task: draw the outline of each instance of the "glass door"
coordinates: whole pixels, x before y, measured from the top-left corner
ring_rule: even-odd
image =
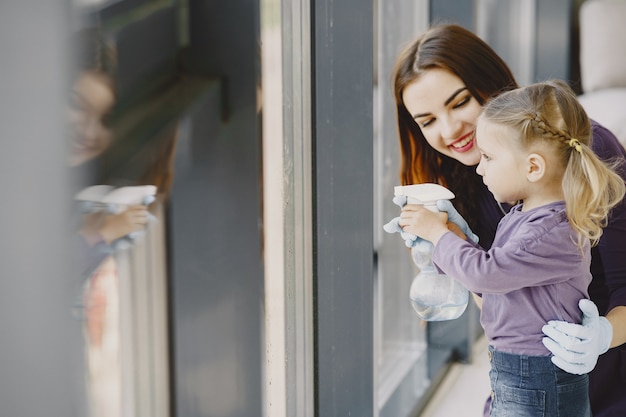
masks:
[[[374,157],[375,161],[374,190],[374,244],[377,264],[374,283],[375,371],[377,416],[410,416],[429,386],[427,337],[426,324],[420,321],[411,306],[408,297],[409,286],[417,271],[411,262],[408,249],[397,235],[389,235],[383,231],[382,225],[399,215],[399,208],[392,203],[393,187],[399,184],[400,157],[395,118],[395,106],[391,81],[391,73],[396,57],[406,44],[428,27],[429,1],[376,1],[374,116]]]

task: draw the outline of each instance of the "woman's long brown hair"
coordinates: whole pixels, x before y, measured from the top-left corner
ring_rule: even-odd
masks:
[[[470,224],[474,225],[478,217],[478,206],[475,200],[475,191],[482,186],[482,181],[475,171],[475,167],[465,165],[436,151],[428,144],[419,127],[406,108],[402,99],[403,90],[425,71],[435,68],[447,70],[461,79],[471,94],[482,105],[491,97],[518,87],[511,70],[489,45],[470,31],[460,26],[452,24],[442,24],[431,28],[408,46],[398,57],[393,74],[394,92],[397,109],[397,120],[400,140],[401,158],[400,180],[403,185],[428,182],[438,183],[451,189],[457,196],[455,206]]]

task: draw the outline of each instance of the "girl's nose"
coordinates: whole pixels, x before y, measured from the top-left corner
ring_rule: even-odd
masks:
[[[484,171],[482,162],[482,158],[481,158],[478,165],[477,164],[476,170],[477,174],[481,176],[484,176]]]

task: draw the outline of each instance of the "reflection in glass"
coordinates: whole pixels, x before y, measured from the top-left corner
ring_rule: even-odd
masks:
[[[77,257],[79,277],[83,287],[79,299],[79,318],[83,320],[85,340],[87,408],[90,416],[121,416],[119,345],[119,301],[116,263],[112,255],[111,242],[131,231],[123,215],[108,215],[105,204],[97,204],[88,188],[82,190],[84,196],[76,201],[77,210],[75,211],[78,233],[79,256]],[[68,110],[69,136],[67,161],[77,189],[90,185],[95,179],[101,156],[111,145],[111,132],[105,121],[115,102],[113,71],[114,66],[113,55],[96,30],[85,30],[76,34],[73,40],[78,59],[78,71],[72,88]]]
[[[147,415],[158,417],[167,415],[169,408],[167,392],[166,276],[165,229],[164,207],[170,187],[177,128],[175,124],[155,134],[129,160],[121,160],[119,149],[124,147],[125,138],[118,136],[113,118],[116,103],[115,74],[116,63],[115,50],[96,29],[84,29],[74,35],[77,68],[68,106],[69,137],[67,162],[75,189],[74,220],[76,235],[77,312],[83,326],[86,379],[87,415],[91,417],[107,417]],[[115,115],[120,120],[125,115]]]
[[[86,341],[88,365],[88,391],[91,416],[121,416],[121,394],[120,390],[121,374],[119,351],[120,342],[119,337],[119,301],[117,268],[113,257],[107,257],[86,282],[84,296]]]

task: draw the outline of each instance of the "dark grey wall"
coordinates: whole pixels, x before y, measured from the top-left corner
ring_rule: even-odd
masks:
[[[77,281],[73,280],[69,266],[69,207],[70,197],[65,168],[65,148],[67,135],[64,127],[68,69],[67,30],[69,23],[69,2],[64,0],[35,1],[29,0],[4,0],[0,5],[0,54],[3,61],[0,79],[0,124],[2,128],[2,151],[0,155],[0,190],[3,198],[0,213],[0,346],[0,413],[4,416],[84,416],[82,384],[80,322],[72,316],[72,308],[79,293]]]
[[[217,83],[206,92],[205,98],[189,120],[188,135],[182,135],[175,164],[174,186],[172,191],[170,236],[173,343],[175,411],[177,417],[260,416],[262,408],[262,375],[263,275],[261,221],[261,147],[258,118],[256,111],[256,83],[258,72],[258,32],[259,10],[258,1],[225,1],[189,0],[190,30],[189,45],[191,72],[222,77],[224,84]],[[228,103],[229,117],[223,120],[223,97]]]
[[[449,23],[456,23],[470,30],[475,30],[474,0],[430,0],[430,18],[431,22],[438,23],[444,22]]]
[[[340,2],[326,0],[315,2],[313,9],[314,34],[313,103],[314,179],[314,261],[316,332],[316,417],[364,416],[373,415],[373,245],[373,211],[372,207],[373,145],[372,101],[373,97],[373,3]]]
[[[572,0],[553,0],[549,2],[537,1],[536,41],[536,64],[534,82],[542,81],[552,78],[559,78],[569,81],[571,74],[570,64],[571,59],[572,19],[573,8]]]

